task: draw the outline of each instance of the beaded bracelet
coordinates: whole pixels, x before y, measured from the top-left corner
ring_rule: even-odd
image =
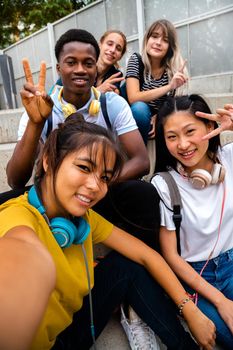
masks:
[[[182,300],[182,301],[178,306],[179,313],[182,317],[183,313],[183,309],[186,303],[193,300],[191,299],[193,298],[188,297]]]

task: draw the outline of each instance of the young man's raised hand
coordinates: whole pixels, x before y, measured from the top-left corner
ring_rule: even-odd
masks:
[[[52,112],[53,102],[49,95],[46,93],[45,88],[46,69],[46,65],[44,61],[41,62],[40,69],[38,84],[34,84],[30,66],[28,59],[24,59],[22,60],[26,81],[23,88],[20,92],[23,104],[26,110],[31,121],[35,123],[35,124],[43,122]]]

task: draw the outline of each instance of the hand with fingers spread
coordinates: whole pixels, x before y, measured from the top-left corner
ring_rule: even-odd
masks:
[[[120,82],[124,80],[124,77],[118,76],[123,73],[119,72],[117,72],[104,81],[102,84],[97,87],[97,89],[103,93],[110,91],[111,91],[115,92],[119,94],[119,91],[115,84],[116,83]]]
[[[26,110],[31,121],[36,124],[43,122],[48,118],[52,111],[53,103],[49,95],[45,91],[46,66],[45,62],[41,62],[38,84],[34,84],[29,62],[27,59],[23,59],[22,64],[23,62],[23,67],[25,75],[26,81],[23,88],[20,93],[23,104]]]
[[[195,115],[201,118],[203,118],[208,119],[208,120],[217,122],[219,125],[219,127],[215,129],[202,138],[204,139],[202,140],[207,140],[219,134],[224,131],[228,130],[232,131],[233,129],[233,105],[231,104],[226,104],[223,109],[218,109],[216,110],[217,114],[211,114],[200,112],[196,112]]]

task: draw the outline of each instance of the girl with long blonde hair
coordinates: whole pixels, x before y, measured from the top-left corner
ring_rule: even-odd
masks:
[[[144,36],[141,56],[135,52],[130,58],[128,62],[126,76],[126,83],[127,97],[131,107],[134,116],[145,143],[147,143],[148,138],[154,138],[155,134],[155,118],[159,109],[167,96],[181,93],[181,89],[187,81],[187,70],[185,67],[186,61],[182,58],[179,47],[176,29],[172,23],[165,19],[161,19],[154,22],[147,30]]]

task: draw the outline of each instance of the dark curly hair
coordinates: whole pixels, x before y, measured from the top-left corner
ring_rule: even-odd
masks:
[[[76,42],[74,41],[86,43],[91,45],[94,47],[96,54],[96,62],[98,59],[100,51],[98,43],[93,35],[89,32],[85,30],[81,29],[71,29],[67,31],[57,40],[55,47],[55,54],[57,61],[59,61],[60,55],[64,45],[70,42]]]
[[[156,159],[155,172],[166,171],[170,168],[176,169],[177,161],[170,153],[167,148],[164,136],[164,125],[167,119],[172,113],[180,111],[185,111],[191,113],[195,117],[195,113],[198,111],[206,113],[212,113],[208,105],[204,99],[199,95],[193,94],[189,95],[174,97],[168,97],[159,111],[157,116],[156,125]],[[220,145],[220,139],[219,134],[209,140],[208,152],[208,156],[215,161],[217,151]],[[200,118],[196,117],[201,121],[206,124],[210,122],[208,119]],[[218,128],[218,124],[214,122],[214,128]]]

